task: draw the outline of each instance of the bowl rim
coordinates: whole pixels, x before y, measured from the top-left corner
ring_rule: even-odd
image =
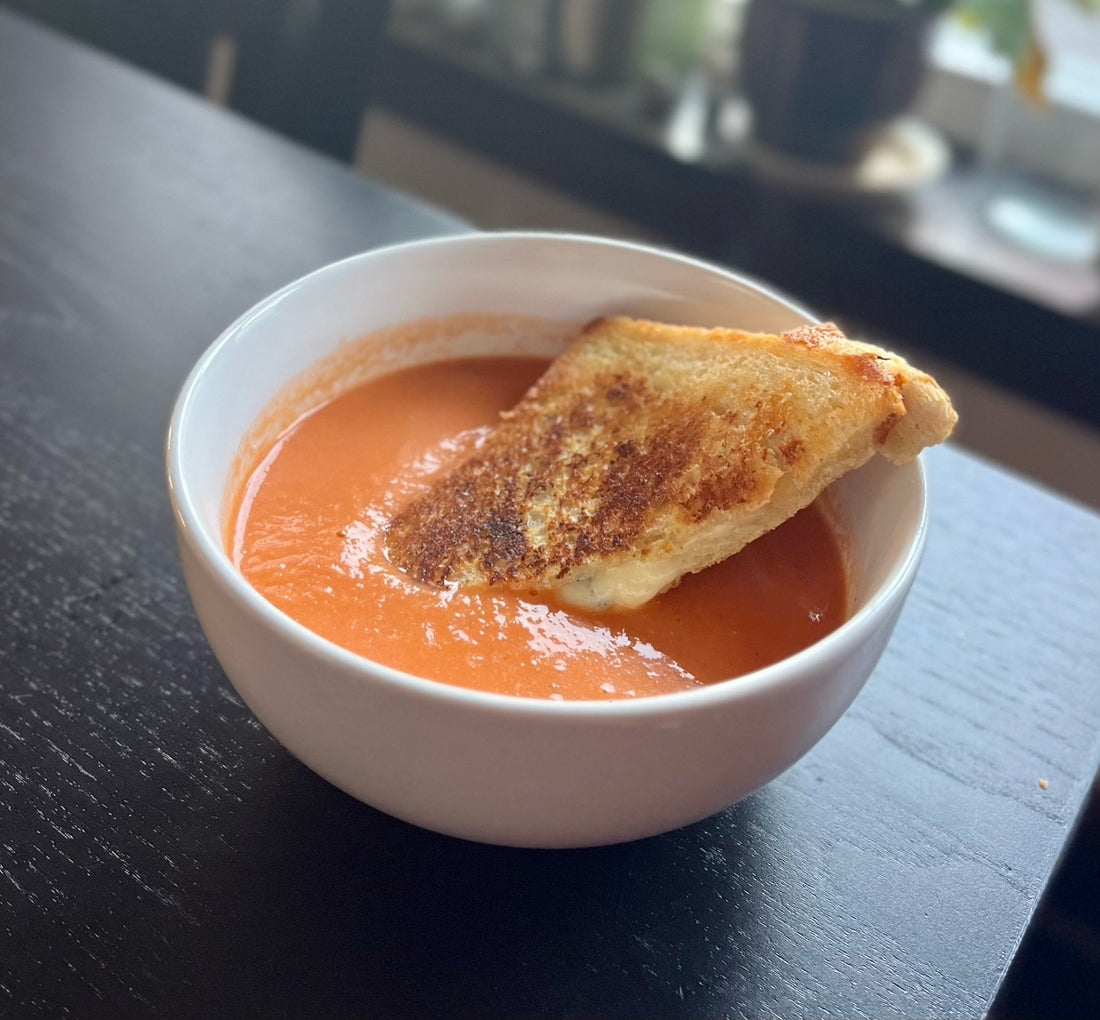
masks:
[[[365,264],[422,248],[461,247],[532,241],[589,245],[640,252],[707,270],[778,302],[812,322],[818,318],[776,290],[744,274],[661,246],[576,233],[535,231],[491,231],[435,237],[382,246],[330,262],[286,284],[242,313],[206,348],[184,380],[173,407],[165,443],[167,487],[178,534],[233,599],[300,650],[367,683],[379,683],[408,695],[490,713],[542,715],[548,719],[636,720],[647,716],[711,711],[718,704],[739,700],[799,681],[812,669],[813,659],[828,659],[862,643],[880,625],[882,615],[911,584],[923,554],[928,528],[927,480],[921,456],[914,459],[920,501],[917,523],[912,536],[894,568],[864,606],[828,634],[798,652],[760,669],[696,688],[637,698],[557,701],[468,688],[408,673],[361,655],[323,638],[267,601],[233,565],[218,536],[212,536],[204,524],[187,480],[185,430],[196,392],[224,350],[290,295],[313,284],[318,277],[354,270]]]

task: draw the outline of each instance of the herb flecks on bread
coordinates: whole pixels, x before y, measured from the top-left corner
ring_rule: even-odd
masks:
[[[803,326],[780,335],[677,326],[619,317],[592,321],[471,455],[445,474],[392,518],[387,537],[391,559],[421,582],[437,585],[503,585],[553,594],[582,608],[637,607],[682,578],[730,556],[813,501],[833,481],[880,453],[898,465],[949,435],[957,418],[948,398],[932,378],[886,350],[848,339],[833,323]]]

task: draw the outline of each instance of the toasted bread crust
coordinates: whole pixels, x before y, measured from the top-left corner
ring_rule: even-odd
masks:
[[[886,351],[849,340],[832,324],[806,326],[778,336],[725,329],[707,330],[612,317],[591,323],[474,453],[393,517],[387,538],[391,558],[420,581],[432,584],[500,584],[557,592],[561,598],[586,606],[635,606],[675,583],[682,575],[723,559],[812,501],[826,485],[879,450],[896,462],[906,461],[927,444],[947,437],[955,414],[934,381]]]

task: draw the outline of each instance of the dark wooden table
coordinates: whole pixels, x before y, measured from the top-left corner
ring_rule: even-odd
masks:
[[[350,799],[298,764],[259,727],[228,685],[200,633],[177,568],[160,452],[171,402],[191,363],[226,323],[273,288],[322,262],[385,242],[461,228],[457,223],[153,80],[0,13],[0,1016],[439,1017],[977,1016],[989,1008],[1073,825],[1100,757],[1100,518],[949,447],[928,455],[933,511],[927,559],[888,653],[853,709],[805,759],[764,790],[710,820],[656,839],[589,851],[527,852],[469,844],[415,829]]]

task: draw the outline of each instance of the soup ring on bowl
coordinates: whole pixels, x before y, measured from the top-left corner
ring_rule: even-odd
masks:
[[[926,488],[919,459],[897,468],[878,457],[834,484],[823,497],[842,541],[850,595],[846,622],[801,652],[747,675],[690,690],[631,700],[551,701],[472,690],[402,673],[331,644],[284,614],[249,585],[225,550],[226,499],[242,442],[276,394],[350,338],[421,319],[465,313],[534,316],[582,322],[606,314],[622,314],[699,326],[725,325],[777,334],[814,318],[751,280],[687,257],[631,243],[570,235],[513,233],[448,237],[375,250],[320,269],[264,300],[227,329],[203,355],[185,383],[173,413],[167,445],[168,480],[184,574],[199,620],[225,673],[254,714],[292,754],[335,785],[377,809],[431,830],[488,843],[543,848],[599,845],[650,836],[710,816],[764,785],[802,757],[842,715],[871,674],[890,636],[918,567],[926,530]],[[457,355],[498,354],[473,343]]]

